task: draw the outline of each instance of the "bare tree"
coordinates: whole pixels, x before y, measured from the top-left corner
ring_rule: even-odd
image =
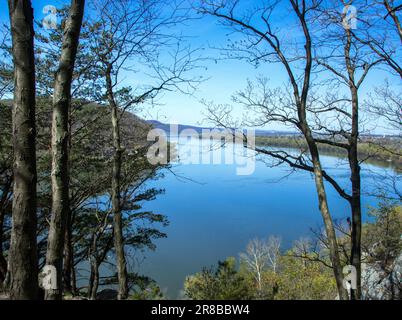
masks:
[[[351,29],[350,32],[357,41],[366,46],[376,55],[382,60],[384,64],[390,68],[397,76],[402,77],[402,68],[400,52],[400,46],[402,42],[402,29],[399,14],[402,10],[402,6],[397,4],[395,0],[377,0],[373,1],[359,1],[352,3],[358,10],[358,16],[357,18],[359,25],[357,29]]]
[[[400,81],[402,78],[402,57],[400,47],[402,43],[402,32],[400,16],[402,7],[397,1],[391,0],[375,1],[360,1],[354,4],[359,9],[358,18],[359,24],[357,29],[352,29],[351,33],[355,42],[361,43],[372,54],[378,57],[382,66],[388,71],[387,78],[383,84],[378,84],[368,95],[362,104],[369,115],[372,115],[379,127],[396,136],[400,139],[401,133],[401,96]],[[398,174],[379,174],[373,173],[378,177],[376,178],[377,190],[370,193],[382,199],[385,197],[400,200],[402,195],[398,189],[398,182],[399,178]],[[391,143],[383,144],[383,140],[373,141],[371,143],[375,149],[386,153],[391,157],[399,159],[402,156],[398,146],[399,140],[394,138],[395,143]]]
[[[8,0],[12,40],[12,48],[14,67],[14,87],[13,120],[14,183],[13,187],[12,226],[11,241],[9,253],[9,278],[7,283],[11,299],[38,299],[38,270],[36,232],[37,225],[36,208],[36,183],[37,179],[35,145],[36,134],[35,119],[35,74],[34,51],[33,11],[30,0]]]
[[[333,222],[329,208],[324,181],[328,181],[343,197],[348,197],[343,189],[322,167],[318,146],[319,141],[314,134],[313,129],[309,122],[309,113],[313,99],[311,79],[313,62],[312,38],[309,21],[312,11],[319,7],[321,1],[298,1],[290,0],[285,8],[280,9],[291,12],[297,24],[294,41],[287,41],[283,39],[283,35],[278,35],[278,25],[275,27],[272,21],[273,14],[278,5],[286,5],[276,1],[267,1],[245,14],[238,13],[239,1],[201,1],[198,11],[215,17],[225,25],[236,33],[242,35],[242,41],[234,42],[232,46],[226,51],[231,58],[243,59],[255,65],[263,63],[280,63],[284,69],[290,84],[288,91],[281,95],[268,89],[264,80],[259,81],[259,91],[256,95],[255,85],[250,84],[246,90],[235,97],[235,102],[242,104],[249,110],[257,111],[258,117],[251,121],[247,121],[247,125],[260,126],[275,122],[279,122],[296,127],[302,134],[307,144],[310,159],[306,159],[305,150],[300,156],[295,156],[284,151],[272,151],[262,148],[254,148],[258,153],[268,155],[282,163],[286,163],[292,168],[308,171],[314,174],[316,188],[320,209],[329,243],[330,256],[340,298],[348,300],[348,295],[343,286],[343,275],[336,235]],[[221,126],[227,126],[227,119],[230,111],[210,104],[209,108],[210,120]],[[302,44],[299,49],[298,43]]]
[[[267,242],[268,260],[270,268],[276,273],[278,268],[280,252],[281,241],[280,237],[270,236]]]
[[[393,0],[385,0],[381,2],[385,8],[387,12],[387,13],[384,18],[386,19],[389,16],[392,20],[394,24],[394,26],[399,35],[399,37],[402,44],[402,28],[400,20],[398,16],[398,12],[402,10],[402,5],[396,5],[395,1]]]
[[[402,93],[397,90],[399,89],[394,87],[387,81],[381,86],[374,88],[373,92],[370,92],[364,102],[364,106],[367,112],[380,124],[377,125],[395,136],[391,138],[376,139],[371,143],[375,149],[386,153],[391,157],[401,159],[402,155],[401,151],[399,147],[402,133],[402,115],[401,111],[402,99]],[[400,183],[401,177],[398,170],[388,172],[371,172],[375,176],[373,190],[369,191],[369,195],[374,196],[380,199],[385,199],[401,201],[402,197],[402,192],[400,189]],[[387,139],[388,143],[383,143]],[[390,139],[392,143],[389,144]]]
[[[333,80],[338,88],[344,86],[349,90],[349,94],[341,98],[335,96],[326,100],[326,108],[311,106],[311,113],[315,114],[314,134],[319,135],[318,142],[342,149],[347,153],[350,171],[351,193],[345,197],[351,208],[352,223],[350,264],[356,268],[357,274],[357,289],[351,291],[351,299],[360,299],[361,295],[361,226],[362,222],[360,160],[358,156],[358,145],[360,141],[361,127],[361,120],[360,89],[371,70],[384,60],[373,54],[353,37],[351,21],[347,21],[346,13],[339,14],[338,2],[336,1],[323,8],[317,7],[319,26],[324,32],[316,32],[315,51],[314,59],[318,65],[318,71],[326,75],[325,71],[329,71],[329,76],[325,77],[327,82]],[[326,123],[322,116],[337,119],[337,125]],[[347,2],[341,1],[342,5],[346,8]]]
[[[254,239],[249,242],[247,246],[246,253],[241,253],[240,256],[241,261],[245,263],[247,267],[254,276],[256,283],[257,283],[258,295],[262,298],[263,292],[263,281],[262,276],[264,271],[266,271],[269,267],[273,272],[277,272],[280,254],[280,248],[281,240],[279,237],[271,236],[266,240]]]
[[[374,92],[370,94],[368,98],[365,102],[365,104],[368,109],[368,111],[378,117],[384,118],[386,122],[387,129],[394,129],[396,134],[402,134],[402,114],[400,108],[402,104],[402,94],[395,92],[392,88],[388,81],[381,87],[375,88]]]

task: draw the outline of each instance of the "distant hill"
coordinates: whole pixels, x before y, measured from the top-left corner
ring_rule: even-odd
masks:
[[[110,112],[107,106],[95,103],[73,103],[73,106],[70,120],[73,139],[86,139],[91,140],[87,135],[87,131],[91,132],[92,140],[92,147],[101,150],[107,150],[111,148],[112,144],[112,132],[110,116]],[[130,148],[147,143],[147,135],[152,126],[143,119],[129,112],[125,112],[120,119],[122,138],[122,143],[126,148]],[[50,142],[51,120],[51,116],[52,110],[51,105],[51,101],[45,98],[40,98],[37,100],[36,113],[37,137],[39,143],[38,150],[44,149],[47,150]],[[0,133],[7,133],[11,134],[11,112],[12,100],[0,100]]]
[[[256,129],[255,132],[257,137],[301,137],[301,133],[293,131],[271,130],[260,129]],[[396,135],[388,134],[387,135],[381,134],[367,134],[363,133],[359,136],[364,139],[368,139],[373,138],[377,139],[382,138],[394,140],[395,139],[400,140],[400,135],[394,134]],[[190,125],[182,124],[178,124],[178,131],[189,129],[194,129],[197,133],[201,134],[203,129],[208,129],[210,130],[215,129],[219,129],[223,130],[225,128],[213,127],[206,127]],[[167,132],[170,132],[170,124],[163,123],[157,120],[146,120],[147,123],[151,125],[155,128],[161,129]]]
[[[88,103],[73,107],[71,120],[73,146],[75,141],[87,140],[87,147],[90,152],[105,154],[111,154],[112,150],[110,112],[107,106],[94,103]],[[402,161],[401,150],[401,136],[360,135],[361,140],[359,144],[359,155],[361,159],[368,158],[392,164],[400,169]],[[145,146],[151,142],[147,142],[147,136],[150,129],[155,128],[161,129],[168,133],[170,132],[170,125],[156,120],[145,120],[129,112],[125,112],[121,119],[122,142],[127,150],[134,149],[140,146]],[[301,135],[295,132],[257,129],[256,134],[256,144],[260,146],[298,148],[307,149],[305,141]],[[45,99],[38,99],[37,108],[37,127],[38,151],[48,152],[50,140],[51,118],[51,102]],[[2,148],[11,143],[11,100],[1,100],[0,105],[0,144]],[[178,124],[178,131],[193,129],[197,134],[201,134],[203,129],[224,129],[222,128],[206,127]],[[345,152],[335,147],[320,144],[319,148],[323,152],[345,156]],[[89,137],[86,132],[90,132]]]
[[[130,112],[125,112],[122,118],[123,131],[127,131],[134,135],[136,134],[139,129],[141,132],[147,131],[151,128],[161,129],[168,133],[170,132],[170,124],[164,123],[157,120],[146,120]],[[256,137],[301,137],[300,132],[290,131],[255,129]],[[81,109],[86,109],[87,112],[82,112],[84,118],[94,118],[103,113],[105,117],[108,117],[108,111],[104,105],[100,105],[96,103],[89,103],[81,107]],[[211,130],[215,129],[222,130],[225,128],[213,127],[207,127],[182,124],[178,124],[178,131],[181,132],[182,130],[191,129],[201,135],[203,129]],[[381,139],[399,140],[401,139],[400,135],[365,134],[361,134],[360,136],[363,140],[372,138]],[[0,104],[11,107],[12,103],[12,99],[5,99],[0,101]],[[48,125],[50,125],[49,121]]]
[[[376,161],[391,164],[400,170],[402,161],[401,150],[401,137],[396,135],[361,134],[360,138],[361,140],[358,147],[359,157],[362,159],[368,158],[372,162]],[[260,146],[284,148],[307,149],[305,140],[300,133],[289,131],[281,131],[256,129],[256,144]],[[344,150],[329,145],[319,144],[319,150],[325,154],[345,157],[346,155]],[[189,125],[178,124],[178,132],[187,129],[193,129],[197,134],[201,134],[203,129],[222,129],[224,128],[205,127]],[[155,120],[146,121],[155,128],[161,129],[168,133],[170,132],[170,125]]]
[[[286,131],[264,130],[258,129],[254,132],[256,132],[256,136],[262,136],[260,137],[269,136],[299,136],[300,134],[296,132]],[[194,130],[199,134],[201,134],[203,129],[211,130],[214,129],[222,129],[223,131],[223,128],[215,127],[205,127],[189,125],[182,124],[178,124],[178,130],[179,132],[186,129],[190,129]],[[159,121],[155,120],[148,120],[147,122],[153,126],[155,128],[161,129],[167,132],[170,132],[170,124],[163,123]]]

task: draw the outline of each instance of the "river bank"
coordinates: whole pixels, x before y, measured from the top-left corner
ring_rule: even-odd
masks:
[[[364,139],[358,146],[359,157],[362,161],[381,167],[390,167],[394,169],[398,172],[402,171],[402,146],[400,138],[377,138],[373,139]],[[303,150],[307,148],[305,140],[301,137],[274,136],[270,137],[262,136],[256,136],[256,146],[289,148]],[[343,149],[329,145],[320,143],[319,148],[320,152],[325,155],[338,157],[339,158],[347,158],[347,151]]]

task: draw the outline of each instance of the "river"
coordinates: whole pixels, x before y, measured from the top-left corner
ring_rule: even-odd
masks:
[[[146,204],[143,208],[167,215],[170,225],[162,230],[167,233],[167,238],[156,241],[157,249],[153,252],[136,253],[135,259],[131,263],[136,271],[154,278],[167,296],[173,299],[180,297],[185,277],[213,265],[229,256],[238,257],[239,253],[245,250],[248,241],[255,237],[264,238],[273,235],[282,237],[282,249],[289,248],[296,239],[311,236],[311,228],[319,228],[322,222],[313,179],[310,173],[298,171],[291,173],[287,164],[273,167],[259,159],[255,164],[255,171],[250,175],[236,175],[238,167],[235,162],[231,164],[183,164],[189,142],[194,148],[194,141],[179,139],[178,144],[180,160],[173,164],[172,171],[166,171],[164,178],[148,184],[166,190],[157,199]],[[348,173],[345,160],[330,156],[322,156],[323,167],[348,191],[349,186]],[[349,207],[345,200],[339,197],[335,190],[327,184],[327,191],[331,213],[335,219],[343,219],[349,216]],[[373,177],[378,174],[393,174],[394,169],[366,164],[362,165],[362,183],[364,191],[374,185]],[[361,198],[366,220],[368,207],[376,205],[376,199],[365,195]],[[222,152],[218,148],[208,152],[204,149],[200,154]]]

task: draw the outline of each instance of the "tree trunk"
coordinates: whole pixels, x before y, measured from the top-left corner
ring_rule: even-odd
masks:
[[[351,247],[350,264],[356,268],[356,289],[351,289],[351,299],[361,299],[361,188],[360,167],[358,159],[358,152],[359,118],[359,111],[358,88],[355,83],[355,74],[356,68],[350,56],[352,43],[352,36],[349,29],[345,29],[346,35],[346,42],[344,48],[345,63],[348,74],[349,86],[352,103],[352,110],[351,114],[352,118],[351,133],[349,140],[348,158],[351,171],[350,176],[352,187],[352,195],[350,202],[352,216],[351,237]]]
[[[329,208],[324,183],[321,164],[319,157],[319,154],[317,146],[308,128],[305,132],[305,136],[309,147],[313,162],[315,181],[318,196],[320,212],[323,218],[330,253],[330,257],[336,282],[337,287],[340,300],[349,300],[348,294],[343,284],[343,269],[341,263],[335,230]]]
[[[357,90],[354,86],[351,88],[352,96],[352,133],[350,139],[350,148],[348,154],[349,163],[351,171],[351,175],[350,178],[352,186],[352,196],[350,201],[352,216],[351,241],[351,249],[350,264],[356,268],[356,290],[351,289],[351,299],[361,299],[361,186],[360,167],[358,159],[358,152],[357,148],[358,144],[358,97]]]
[[[87,298],[91,300],[93,288],[94,282],[94,270],[92,260],[90,263],[90,275],[88,281],[88,285]]]
[[[74,259],[73,257],[72,263],[71,274],[71,278],[72,284],[71,282],[72,292],[74,296],[78,294],[77,286],[76,275]]]
[[[91,280],[92,278],[91,286],[91,290],[89,295],[89,299],[94,300],[96,300],[97,293],[99,285],[99,266],[97,262],[95,261],[94,261],[91,266]]]
[[[36,136],[35,119],[35,76],[34,53],[33,9],[29,0],[8,0],[12,38],[12,47],[14,66],[14,98],[12,115],[14,162],[13,166],[14,174],[12,228],[9,255],[9,291],[11,299],[38,299],[38,267],[36,233],[37,226],[36,205],[36,183],[37,179],[35,141]]]
[[[70,210],[67,219],[66,227],[65,232],[64,253],[63,276],[64,282],[63,280],[63,285],[64,291],[70,293],[74,294],[72,288],[72,269],[74,264],[73,257],[72,239],[71,238],[72,234],[71,217],[71,212]]]
[[[128,295],[127,274],[122,225],[121,201],[120,196],[120,182],[122,154],[123,150],[121,145],[118,112],[118,107],[113,97],[111,76],[110,74],[111,68],[110,65],[106,74],[106,78],[108,94],[108,100],[111,111],[111,117],[113,136],[114,157],[113,160],[112,183],[112,200],[113,220],[114,244],[116,255],[116,261],[119,286],[118,295],[118,299],[126,299]]]
[[[348,300],[348,295],[346,290],[343,285],[343,271],[341,263],[335,230],[329,209],[323,176],[323,172],[321,164],[317,145],[308,123],[306,114],[311,72],[312,64],[312,57],[311,38],[304,13],[299,12],[298,2],[292,0],[291,3],[301,22],[306,40],[305,46],[306,56],[306,61],[304,77],[302,91],[300,97],[297,87],[297,82],[294,77],[291,77],[294,90],[295,101],[300,101],[297,105],[299,122],[299,127],[302,131],[308,145],[313,164],[313,168],[317,193],[318,197],[319,207],[323,220],[327,236],[332,266],[340,300]]]
[[[88,290],[88,298],[92,300],[96,300],[96,296],[99,284],[99,265],[97,253],[97,252],[98,235],[96,231],[93,235],[92,242],[89,254],[91,271],[90,276]]]
[[[46,258],[46,264],[54,266],[57,273],[56,277],[57,281],[56,285],[57,289],[52,289],[46,290],[45,298],[48,300],[62,299],[62,294],[63,250],[64,246],[65,228],[66,220],[69,213],[69,184],[68,161],[68,143],[69,111],[71,99],[71,89],[72,77],[82,21],[85,0],[72,0],[69,15],[65,25],[63,39],[61,55],[59,63],[59,67],[56,73],[53,100],[52,131],[52,169],[51,173],[52,187],[52,212],[49,230],[48,243]]]

